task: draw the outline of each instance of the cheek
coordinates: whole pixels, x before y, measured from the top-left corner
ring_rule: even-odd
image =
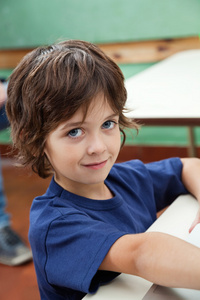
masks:
[[[61,148],[59,144],[57,144],[57,147],[51,147],[51,145],[47,144],[44,150],[45,153],[48,159],[54,170],[62,164],[62,162],[64,155],[65,151],[62,151],[62,146]]]
[[[81,148],[74,146],[69,146],[67,147],[58,149],[53,157],[54,157],[54,163],[58,165],[59,165],[60,168],[66,167],[67,164],[70,168],[72,166],[74,167],[76,163],[78,163],[80,159],[82,156],[82,148]]]
[[[113,150],[112,151],[116,153],[117,156],[121,148],[121,136],[120,132],[117,132],[117,133],[114,138],[115,139],[111,139],[110,142],[110,147],[112,148],[109,148]]]

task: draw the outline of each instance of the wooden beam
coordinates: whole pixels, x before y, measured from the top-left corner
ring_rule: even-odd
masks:
[[[101,49],[118,64],[141,63],[145,63],[156,62],[164,59],[178,52],[191,49],[200,49],[200,40],[198,36],[194,36],[196,37],[191,37],[178,39],[158,40],[147,41],[131,42],[118,43],[98,44]],[[0,68],[5,69],[10,69],[15,68],[24,55],[33,50],[33,47],[28,49],[4,49],[0,50]]]
[[[191,49],[200,49],[200,41],[199,37],[191,37],[189,38],[176,39],[162,40],[157,40],[136,42],[109,44],[99,45],[103,51],[115,61],[119,64],[138,63],[145,63],[156,62],[164,59],[178,52]]]
[[[3,69],[11,69],[15,68],[20,61],[26,54],[32,50],[33,49],[10,49],[6,50],[0,50],[0,68]]]

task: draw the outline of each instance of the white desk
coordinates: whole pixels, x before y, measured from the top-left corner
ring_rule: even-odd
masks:
[[[179,197],[159,218],[147,231],[158,231],[167,233],[180,238],[185,239],[188,237],[188,231],[191,224],[195,216],[198,209],[198,203],[192,196],[188,195],[184,195]],[[110,283],[104,286],[100,287],[97,293],[93,295],[86,295],[83,299],[98,300],[109,300],[113,299],[118,300],[141,300],[149,289],[153,283],[138,277],[130,275],[122,274]]]
[[[128,116],[140,121],[145,125],[155,125],[159,126],[163,125],[184,126],[189,126],[191,152],[191,156],[195,155],[194,147],[193,126],[200,126],[200,50],[189,50],[187,51],[180,52],[162,61],[142,72],[126,80],[126,86],[128,94],[127,105],[132,111],[127,114]]]

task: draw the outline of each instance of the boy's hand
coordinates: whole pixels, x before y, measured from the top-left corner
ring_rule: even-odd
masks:
[[[7,93],[5,88],[2,82],[0,82],[0,109],[5,102],[7,98]]]
[[[189,230],[189,233],[191,233],[191,232],[198,223],[200,223],[200,207],[199,209],[195,218],[195,219],[192,224]]]
[[[196,158],[181,158],[182,164],[183,162],[182,177],[182,181],[189,193],[193,195],[198,201],[199,205],[199,209],[197,214],[189,230],[190,233],[199,222],[200,224],[200,187],[199,183],[200,171],[200,159]]]

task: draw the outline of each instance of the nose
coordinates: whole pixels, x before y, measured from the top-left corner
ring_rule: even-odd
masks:
[[[96,154],[100,154],[104,152],[107,148],[105,139],[104,139],[102,134],[95,134],[97,135],[92,135],[90,138],[88,146],[87,151],[89,155]]]

